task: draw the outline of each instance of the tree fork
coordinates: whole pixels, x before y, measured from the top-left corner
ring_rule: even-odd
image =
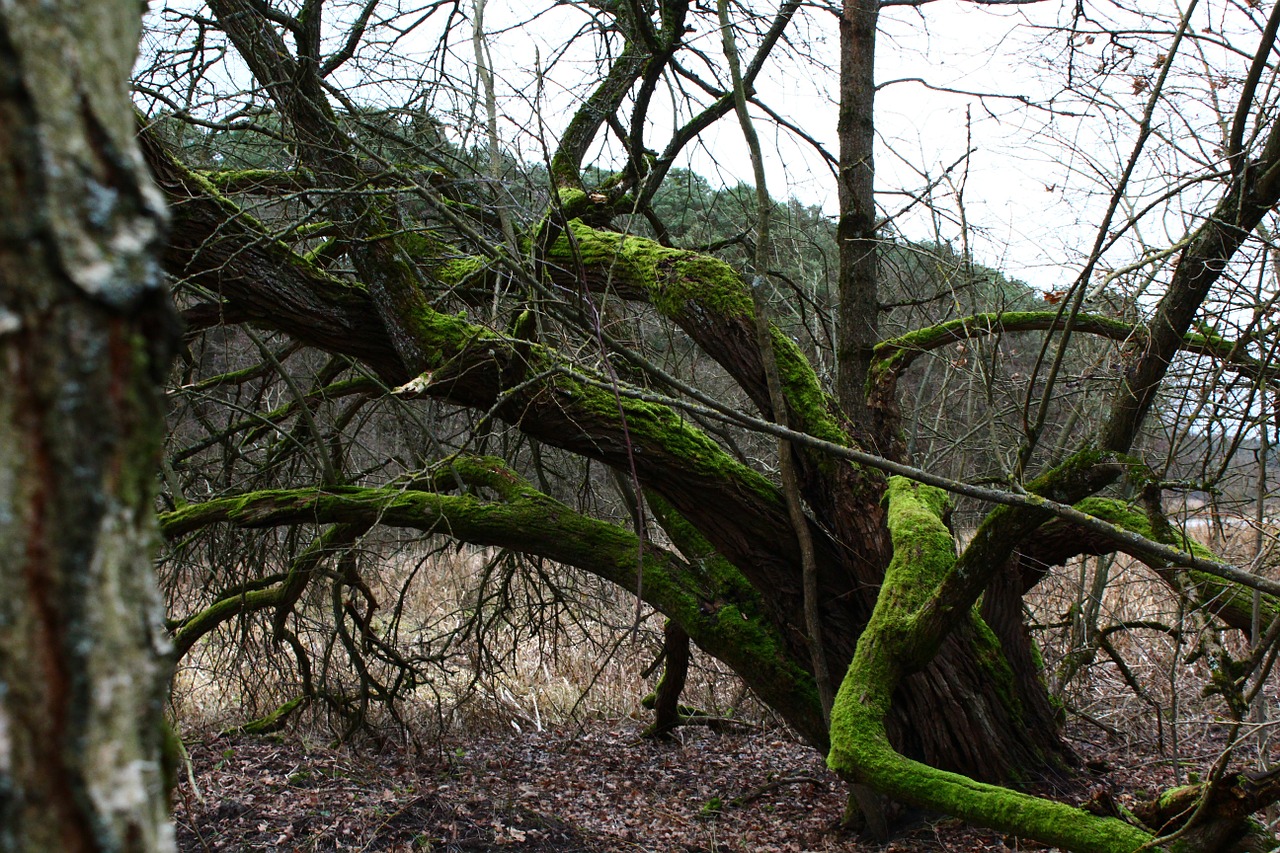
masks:
[[[895,690],[904,676],[923,667],[934,655],[944,635],[937,625],[919,618],[956,564],[954,543],[941,518],[947,503],[945,492],[896,477],[889,483],[890,525],[895,555],[885,576],[874,611],[839,690],[832,717],[832,747],[827,760],[832,769],[850,781],[866,784],[898,800],[938,810],[980,824],[1082,853],[1133,853],[1153,838],[1152,834],[1117,819],[1100,817],[1074,807],[979,782],[908,759],[891,747],[884,724]]]

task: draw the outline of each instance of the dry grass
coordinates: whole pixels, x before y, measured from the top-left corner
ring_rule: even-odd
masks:
[[[374,731],[407,733],[416,745],[439,744],[426,761],[407,750],[332,750],[325,747],[346,723],[318,706],[306,713],[284,744],[260,738],[211,738],[199,736],[261,715],[298,693],[298,674],[286,652],[270,643],[270,614],[215,632],[184,660],[175,681],[174,705],[190,737],[198,782],[217,796],[205,803],[188,783],[178,817],[192,851],[211,839],[232,849],[334,849],[339,842],[370,849],[416,849],[423,838],[532,849],[590,851],[828,850],[832,851],[997,849],[1008,840],[947,820],[915,826],[888,847],[872,847],[835,828],[844,801],[842,789],[822,768],[821,756],[771,726],[724,736],[702,730],[682,731],[676,743],[659,745],[635,737],[649,719],[638,703],[657,677],[644,673],[660,651],[661,621],[650,613],[635,624],[634,599],[615,588],[549,564],[515,560],[499,552],[386,538],[364,541],[355,561],[378,604],[371,620],[377,635],[415,657],[425,680],[398,700],[399,728],[383,713],[372,718]],[[1222,699],[1202,695],[1210,675],[1207,657],[1192,654],[1216,633],[1180,604],[1165,584],[1139,564],[1117,559],[1097,605],[1098,627],[1157,622],[1172,631],[1137,626],[1109,635],[1120,663],[1099,651],[1056,688],[1068,711],[1067,735],[1093,767],[1111,768],[1096,779],[1127,806],[1153,792],[1203,776],[1225,749],[1230,722]],[[1074,626],[1100,565],[1093,559],[1054,570],[1026,600],[1051,684],[1060,679],[1080,637]],[[326,584],[318,583],[293,622],[299,638],[328,669],[329,687],[354,684],[350,661],[332,641],[332,601]],[[688,703],[755,721],[772,719],[720,664],[698,655],[683,699]],[[1265,722],[1245,730],[1232,764],[1253,766],[1272,753],[1276,693],[1270,687]],[[708,814],[707,807],[776,780],[779,773],[801,780],[743,808]],[[208,593],[190,582],[174,586],[173,597],[189,606]],[[324,785],[315,769],[337,761],[354,768]],[[1239,638],[1226,638],[1234,654],[1245,651]]]
[[[394,707],[415,738],[427,739],[443,733],[470,731],[533,731],[593,719],[614,719],[648,713],[639,705],[662,671],[648,671],[661,652],[662,619],[646,607],[637,622],[635,599],[616,587],[563,568],[486,549],[426,547],[420,540],[366,542],[358,560],[377,605],[370,624],[377,636],[413,662],[421,683],[403,692]],[[272,643],[271,612],[221,626],[185,655],[175,674],[171,706],[185,729],[223,729],[260,717],[299,694],[300,678],[290,650]],[[322,671],[327,690],[354,690],[358,685],[350,658],[334,640],[331,591],[317,583],[292,621],[294,632],[309,652],[318,682]],[[726,666],[696,651],[683,701],[715,713],[757,721],[770,716]],[[170,594],[174,607],[193,608],[200,597],[198,588],[186,582]],[[340,735],[343,723],[316,707],[308,722]],[[388,663],[367,659],[363,662],[387,684],[396,677]],[[369,721],[391,731],[385,712],[373,711]]]
[[[1193,609],[1184,608],[1170,587],[1139,562],[1122,556],[1112,561],[1091,558],[1055,569],[1027,599],[1046,662],[1046,674],[1068,710],[1094,736],[1120,743],[1133,761],[1167,765],[1176,784],[1207,771],[1227,747],[1233,719],[1224,698],[1208,690],[1223,653],[1237,660],[1249,654],[1247,640],[1236,631],[1224,630]],[[1277,692],[1274,674],[1261,692],[1252,715],[1239,728],[1233,763],[1255,765],[1272,761],[1278,724]],[[1227,529],[1227,539],[1207,535],[1212,531],[1199,527],[1192,534],[1224,558],[1246,566],[1255,550],[1251,529]],[[1105,648],[1088,657],[1078,620],[1089,600],[1099,571],[1107,572],[1107,583],[1097,607],[1097,628],[1106,633],[1115,658]],[[1073,672],[1070,660],[1085,651],[1084,663]]]
[[[420,745],[442,735],[544,732],[596,720],[649,719],[639,704],[661,673],[647,671],[661,652],[661,620],[647,611],[637,625],[634,599],[615,587],[554,565],[521,560],[493,550],[432,546],[420,540],[384,538],[364,542],[355,560],[378,605],[371,622],[376,635],[414,661],[421,683],[400,693],[393,706],[399,721],[375,707],[368,714],[372,730],[396,738],[406,735]],[[1232,720],[1222,698],[1204,695],[1219,644],[1237,658],[1248,651],[1241,636],[1216,630],[1195,613],[1182,609],[1169,587],[1142,565],[1123,558],[1105,565],[1108,579],[1097,607],[1097,623],[1112,647],[1081,657],[1080,616],[1101,563],[1094,559],[1055,569],[1026,600],[1046,666],[1046,678],[1067,709],[1075,738],[1101,743],[1136,766],[1164,766],[1177,782],[1206,771],[1225,747]],[[228,624],[205,639],[182,662],[174,682],[173,707],[186,730],[224,729],[264,715],[299,693],[299,673],[287,649],[271,644],[270,613]],[[349,657],[333,639],[332,601],[326,584],[318,583],[292,623],[327,690],[354,690],[358,683]],[[683,701],[708,710],[755,722],[775,720],[722,664],[697,653]],[[1252,764],[1272,753],[1278,715],[1274,682],[1263,691],[1259,719],[1245,722],[1236,755],[1240,763]],[[317,704],[300,721],[304,731],[329,738],[347,733],[347,721]],[[1245,531],[1229,542],[1208,542],[1221,554],[1246,553]],[[171,596],[188,608],[201,596],[201,588],[186,582]],[[391,680],[391,667],[375,660],[365,662],[383,681]]]

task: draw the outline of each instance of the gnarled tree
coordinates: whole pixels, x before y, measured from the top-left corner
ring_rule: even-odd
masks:
[[[163,705],[171,664],[153,568],[155,468],[165,429],[160,395],[179,327],[157,260],[164,224],[163,206],[137,148],[127,85],[142,23],[136,2],[20,3],[0,7],[0,371],[0,753],[0,851],[58,850],[110,853],[174,850],[174,833],[168,821]]]
[[[917,4],[846,1],[842,9],[810,10],[788,0],[769,12],[725,7],[744,56],[735,74],[699,46],[720,21],[691,3],[588,3],[560,8],[596,46],[600,71],[524,188],[501,147],[482,31],[475,36],[482,150],[459,144],[432,110],[450,92],[448,67],[424,65],[389,90],[407,107],[373,109],[350,87],[353,63],[418,28],[438,25],[443,58],[463,9],[446,3],[392,13],[378,5],[210,0],[204,12],[167,11],[168,23],[193,33],[178,51],[158,53],[137,88],[156,108],[143,134],[148,160],[175,213],[166,264],[184,298],[192,341],[242,327],[262,363],[184,382],[185,406],[210,432],[174,454],[165,534],[174,542],[216,524],[291,531],[292,557],[282,571],[226,584],[214,601],[174,619],[180,650],[223,622],[248,612],[271,612],[274,638],[294,650],[306,697],[344,704],[310,684],[310,650],[294,630],[306,597],[328,582],[334,618],[352,657],[407,663],[369,628],[377,601],[341,553],[378,526],[413,529],[562,562],[631,590],[736,673],[851,781],[886,795],[1075,850],[1136,850],[1169,828],[1169,809],[1122,821],[1008,789],[1075,772],[1024,621],[1022,598],[1055,565],[1080,554],[1127,551],[1147,562],[1188,602],[1243,630],[1250,586],[1268,617],[1277,612],[1275,583],[1183,548],[1150,495],[1158,464],[1134,452],[1171,371],[1192,357],[1222,368],[1260,396],[1271,392],[1269,302],[1234,303],[1239,271],[1257,258],[1280,192],[1280,128],[1267,104],[1278,13],[1256,23],[1237,82],[1212,84],[1229,95],[1220,160],[1180,185],[1192,226],[1174,246],[1139,259],[1153,282],[1122,318],[1088,312],[1105,259],[1148,215],[1133,187],[1152,173],[1146,153],[1194,21],[1149,22],[1148,39],[1163,51],[1151,80],[1143,77],[1132,142],[1079,273],[1047,312],[994,310],[902,332],[903,307],[934,303],[943,293],[892,293],[881,281],[889,234],[874,195],[874,47],[881,7]],[[684,245],[662,192],[702,133],[725,118],[766,120],[812,143],[806,131],[756,95],[757,83],[811,19],[839,15],[839,156],[828,155],[840,193],[833,275],[813,298],[833,303],[835,379],[816,369],[829,351],[796,310],[761,320],[766,252],[753,253],[753,279],[714,253],[761,236],[768,200],[749,208],[739,237],[711,246]],[[911,465],[901,398],[911,364],[958,344],[995,355],[1021,339],[1030,349],[1001,489],[972,485],[974,470],[946,476]],[[1254,831],[1247,814],[1277,797],[1274,781],[1219,772],[1175,845],[1225,851]],[[631,507],[632,530],[568,504],[546,478],[550,452],[610,468]],[[379,406],[434,419],[423,445],[379,461],[350,443],[351,424]],[[183,462],[216,445],[259,456],[258,489],[227,482],[197,501]],[[1067,419],[1060,410],[1069,372],[1096,339],[1115,341],[1101,406]],[[251,388],[265,374],[284,376],[290,400],[272,405],[245,389],[231,395],[240,414],[215,429],[205,391]],[[736,445],[756,432],[782,437],[796,492],[783,487]],[[208,71],[224,45],[253,77],[231,107],[212,100]],[[937,486],[989,508],[958,556]],[[300,351],[324,353],[303,389],[282,364]],[[1210,312],[1232,318],[1253,311],[1239,336],[1195,326]],[[842,689],[826,708],[814,662],[825,660]],[[1105,29],[1080,13],[1066,37],[1074,63],[1081,33]],[[362,668],[366,686],[387,699],[400,688]],[[660,108],[676,117],[665,141],[651,135]],[[1117,496],[1147,490],[1147,510],[1132,510]],[[602,147],[613,156],[610,172],[590,168]],[[681,367],[677,353],[697,352],[693,371]]]

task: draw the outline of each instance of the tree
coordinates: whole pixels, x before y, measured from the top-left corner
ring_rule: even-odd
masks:
[[[136,53],[141,21],[136,3],[23,3],[0,8],[0,318],[4,379],[0,399],[0,759],[0,850],[153,851],[174,849],[161,756],[168,645],[151,559],[155,544],[154,475],[164,424],[159,394],[178,324],[156,257],[164,224],[164,209],[137,149],[126,80]]]
[[[1280,796],[1275,777],[1225,772],[1129,821],[1012,791],[1009,786],[1074,773],[1024,620],[1022,600],[1051,567],[1084,553],[1136,554],[1191,605],[1258,641],[1227,690],[1242,698],[1265,679],[1280,585],[1191,548],[1167,522],[1158,493],[1164,478],[1139,451],[1164,387],[1195,358],[1238,376],[1254,402],[1271,392],[1269,302],[1231,288],[1248,269],[1265,269],[1268,222],[1280,197],[1280,129],[1268,110],[1277,20],[1240,11],[1250,41],[1230,40],[1237,76],[1211,75],[1223,145],[1148,201],[1159,173],[1146,151],[1167,139],[1154,116],[1194,117],[1169,80],[1188,44],[1205,53],[1192,10],[1179,20],[1143,19],[1142,39],[1160,49],[1152,74],[1132,73],[1130,37],[1072,5],[1063,43],[1072,70],[1101,38],[1111,38],[1096,78],[1067,80],[1103,107],[1121,78],[1139,100],[1131,148],[1119,165],[1079,273],[1046,311],[1010,310],[989,286],[987,310],[887,336],[908,309],[937,302],[940,293],[889,294],[881,269],[895,257],[874,187],[874,45],[882,8],[927,4],[846,2],[839,12],[839,156],[827,154],[840,190],[831,276],[814,274],[798,292],[835,301],[834,386],[819,374],[821,336],[762,285],[784,252],[767,234],[776,207],[766,196],[759,143],[752,143],[755,193],[724,193],[744,213],[738,269],[710,253],[725,246],[680,247],[662,192],[700,133],[735,114],[749,141],[759,120],[814,141],[754,91],[781,44],[798,54],[810,10],[786,1],[770,14],[673,2],[565,6],[601,65],[528,185],[501,149],[480,3],[473,8],[476,90],[460,95],[445,64],[376,74],[404,107],[376,110],[342,87],[353,61],[436,18],[443,64],[462,8],[440,5],[378,17],[376,2],[347,6],[209,0],[207,15],[169,9],[166,21],[193,36],[154,54],[137,87],[157,108],[143,145],[176,217],[164,263],[182,292],[190,335],[206,335],[190,356],[189,411],[206,429],[175,456],[164,533],[173,542],[220,524],[289,531],[283,567],[234,579],[173,624],[180,652],[235,616],[270,614],[270,640],[292,650],[303,694],[357,718],[370,699],[401,696],[407,660],[372,627],[378,602],[348,554],[375,527],[417,529],[564,563],[628,589],[669,618],[672,661],[687,638],[729,665],[849,781],[870,824],[882,822],[877,793],[1074,850],[1135,850],[1177,826],[1182,849],[1233,850],[1256,830],[1247,815]],[[912,365],[959,344],[991,356],[982,376],[1002,488],[978,485],[971,461],[949,476],[910,465],[899,388]],[[327,580],[336,640],[360,675],[348,694],[315,685],[311,649],[298,635],[306,598]],[[607,467],[628,510],[621,524],[557,497],[545,455]],[[380,455],[353,438],[352,423],[380,405],[399,412],[420,404],[423,445]],[[1187,233],[1123,266],[1108,254],[1172,198],[1182,205]],[[1097,341],[1109,342],[1100,408],[1066,412],[1067,373],[1099,358]],[[224,43],[253,77],[231,103],[213,100],[206,73]],[[990,505],[957,556],[945,491]],[[227,474],[207,500],[190,497],[198,475],[180,464],[217,445]],[[433,105],[457,96],[481,116],[460,141],[434,122]],[[1006,420],[994,393],[1016,341],[1024,347],[1016,410]],[[243,334],[261,362],[212,358],[211,335]],[[779,482],[750,463],[763,446],[751,433],[778,437]],[[251,171],[206,155],[236,134]],[[242,415],[214,422],[210,389],[227,389]],[[677,118],[661,150],[650,133],[660,102]],[[281,376],[291,400],[265,406],[262,376]],[[1252,316],[1237,336],[1202,325],[1211,313],[1231,321]],[[700,46],[699,35],[726,32],[723,64]],[[1127,295],[1115,285],[1137,269],[1157,283]],[[1124,316],[1086,311],[1093,301],[1124,297]],[[286,371],[299,345],[329,356]],[[602,146],[616,161],[607,172],[586,168]],[[1257,405],[1243,401],[1235,417],[1256,426]],[[960,267],[978,291],[979,272],[962,252]],[[712,375],[700,388],[685,363]],[[1189,823],[1181,796],[1200,799]]]

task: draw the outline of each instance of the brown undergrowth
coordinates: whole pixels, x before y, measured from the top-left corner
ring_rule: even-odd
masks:
[[[292,737],[280,739],[220,738],[191,745],[195,785],[185,781],[178,791],[176,812],[182,851],[226,850],[519,851],[582,853],[707,853],[727,851],[982,850],[1002,845],[1000,839],[944,819],[918,820],[885,848],[865,845],[837,827],[845,800],[838,780],[824,769],[819,755],[776,730],[726,732],[692,729],[667,743],[639,738],[643,722],[625,719],[523,734],[478,736],[443,745],[425,757],[394,749],[376,754],[335,749]]]
[[[301,715],[271,736],[219,735],[219,730],[257,714],[237,707],[239,690],[257,690],[248,703],[257,713],[288,692],[288,673],[230,653],[231,632],[204,645],[182,670],[174,696],[192,760],[174,797],[181,850],[563,851],[567,853],[759,851],[969,851],[1037,848],[936,815],[911,815],[888,845],[867,844],[839,827],[846,794],[815,751],[797,742],[716,662],[699,658],[684,700],[734,723],[681,729],[667,742],[640,738],[650,719],[638,703],[654,682],[660,621],[649,616],[633,632],[634,603],[597,597],[581,618],[534,637],[527,621],[494,618],[482,651],[474,637],[457,640],[440,684],[403,706],[409,729],[339,745],[322,709]],[[1108,635],[1108,646],[1076,663],[1068,683],[1060,685],[1068,737],[1089,769],[1075,798],[1110,797],[1127,807],[1164,788],[1197,780],[1226,748],[1227,721],[1221,699],[1203,694],[1209,680],[1213,629],[1180,608],[1164,586],[1135,565],[1117,562],[1097,611],[1099,629],[1133,623]],[[1028,601],[1051,684],[1081,643],[1079,615],[1098,563],[1056,569]],[[455,561],[420,579],[402,624],[452,627],[478,608],[473,575],[491,561],[479,554],[470,563]],[[1272,738],[1275,698],[1271,692],[1259,719],[1247,726],[1232,765],[1253,765],[1279,758]],[[234,661],[233,690],[227,690],[217,662]],[[393,573],[380,580],[380,590],[398,590],[404,580]],[[1239,651],[1243,640],[1226,634],[1221,641]]]

